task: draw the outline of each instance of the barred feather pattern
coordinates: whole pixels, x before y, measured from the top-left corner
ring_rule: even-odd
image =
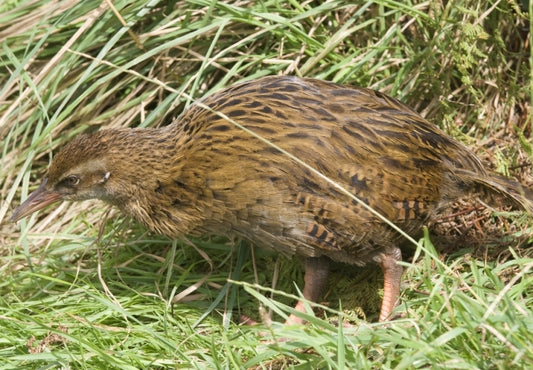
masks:
[[[458,197],[480,195],[491,201],[502,199],[529,212],[533,210],[530,193],[515,182],[488,173],[473,153],[398,100],[369,89],[348,87],[317,80],[292,77],[264,77],[227,88],[203,99],[190,107],[168,126],[154,129],[110,129],[79,137],[67,145],[55,158],[48,174],[51,184],[60,184],[69,173],[90,173],[97,179],[103,172],[110,173],[109,180],[98,190],[77,191],[65,197],[74,200],[97,197],[116,205],[154,231],[174,238],[189,234],[212,234],[243,237],[259,245],[285,253],[311,257],[326,256],[334,260],[360,265],[374,261],[379,253],[386,253],[403,241],[401,236],[368,210],[272,147],[240,129],[217,113],[222,113],[301,159],[340,185],[411,235],[415,235],[437,210]]]

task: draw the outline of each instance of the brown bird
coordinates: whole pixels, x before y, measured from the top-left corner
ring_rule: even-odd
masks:
[[[179,238],[185,235],[211,234],[241,237],[257,245],[302,257],[305,268],[303,296],[308,300],[317,301],[327,281],[329,259],[359,266],[369,263],[380,264],[384,275],[384,293],[379,321],[389,317],[398,299],[402,272],[400,244],[405,240],[397,231],[368,209],[367,205],[411,235],[416,235],[438,210],[459,197],[481,196],[489,202],[499,198],[531,213],[533,206],[530,196],[516,182],[487,173],[479,159],[464,146],[441,131],[403,103],[373,90],[343,86],[319,80],[272,76],[242,83],[218,92],[192,105],[167,127],[147,129],[108,129],[75,138],[55,156],[41,186],[15,211],[12,219],[16,221],[48,205],[61,200],[76,201],[97,198],[114,205],[152,230],[172,238]],[[250,133],[236,126],[234,121],[302,160],[358,198],[361,202],[351,198],[336,186]],[[293,314],[287,322],[302,323]],[[303,303],[299,301],[295,309],[305,311]]]

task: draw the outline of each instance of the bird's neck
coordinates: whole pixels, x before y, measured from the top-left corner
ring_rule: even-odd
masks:
[[[110,199],[104,199],[117,206],[125,213],[131,216],[152,230],[168,236],[175,237],[190,233],[201,222],[202,212],[196,211],[201,204],[198,200],[198,188],[186,182],[181,175],[182,153],[181,148],[186,140],[171,128],[147,129],[116,130],[117,141],[106,157],[113,181],[110,190]],[[197,208],[186,207],[196,201]],[[188,209],[187,213],[183,213],[182,209]]]

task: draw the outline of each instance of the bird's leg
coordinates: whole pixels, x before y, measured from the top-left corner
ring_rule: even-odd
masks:
[[[329,268],[329,260],[325,257],[308,257],[303,260],[305,272],[304,277],[304,283],[303,296],[306,300],[314,302],[318,301],[327,283]],[[306,321],[293,314],[291,314],[284,324],[302,324]],[[306,308],[303,301],[299,300],[295,307],[296,310],[302,312],[306,312]]]
[[[384,278],[384,291],[381,309],[379,317],[379,321],[385,321],[390,315],[396,305],[400,292],[401,278],[403,271],[403,267],[396,263],[402,260],[400,249],[396,247],[391,252],[386,254],[384,253],[380,255],[379,264],[383,272]]]

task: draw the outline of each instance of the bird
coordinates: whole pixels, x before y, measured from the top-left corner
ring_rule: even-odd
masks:
[[[383,273],[384,285],[379,321],[390,320],[399,298],[402,275],[402,247],[406,239],[398,229],[410,236],[418,235],[437,212],[459,198],[479,197],[490,204],[504,203],[531,214],[533,210],[531,192],[516,181],[491,173],[469,149],[397,99],[371,89],[354,87],[316,79],[291,76],[267,76],[242,82],[216,92],[193,103],[168,125],[156,128],[109,128],[78,136],[64,146],[54,157],[40,186],[13,213],[12,220],[17,221],[51,204],[61,201],[79,201],[96,198],[115,206],[154,232],[174,239],[197,235],[215,235],[240,238],[282,254],[299,256],[304,266],[303,298],[296,303],[296,311],[306,312],[305,300],[317,303],[327,283],[330,262],[336,261],[346,268],[371,264],[380,266]],[[290,314],[286,324],[303,324],[302,315]]]

